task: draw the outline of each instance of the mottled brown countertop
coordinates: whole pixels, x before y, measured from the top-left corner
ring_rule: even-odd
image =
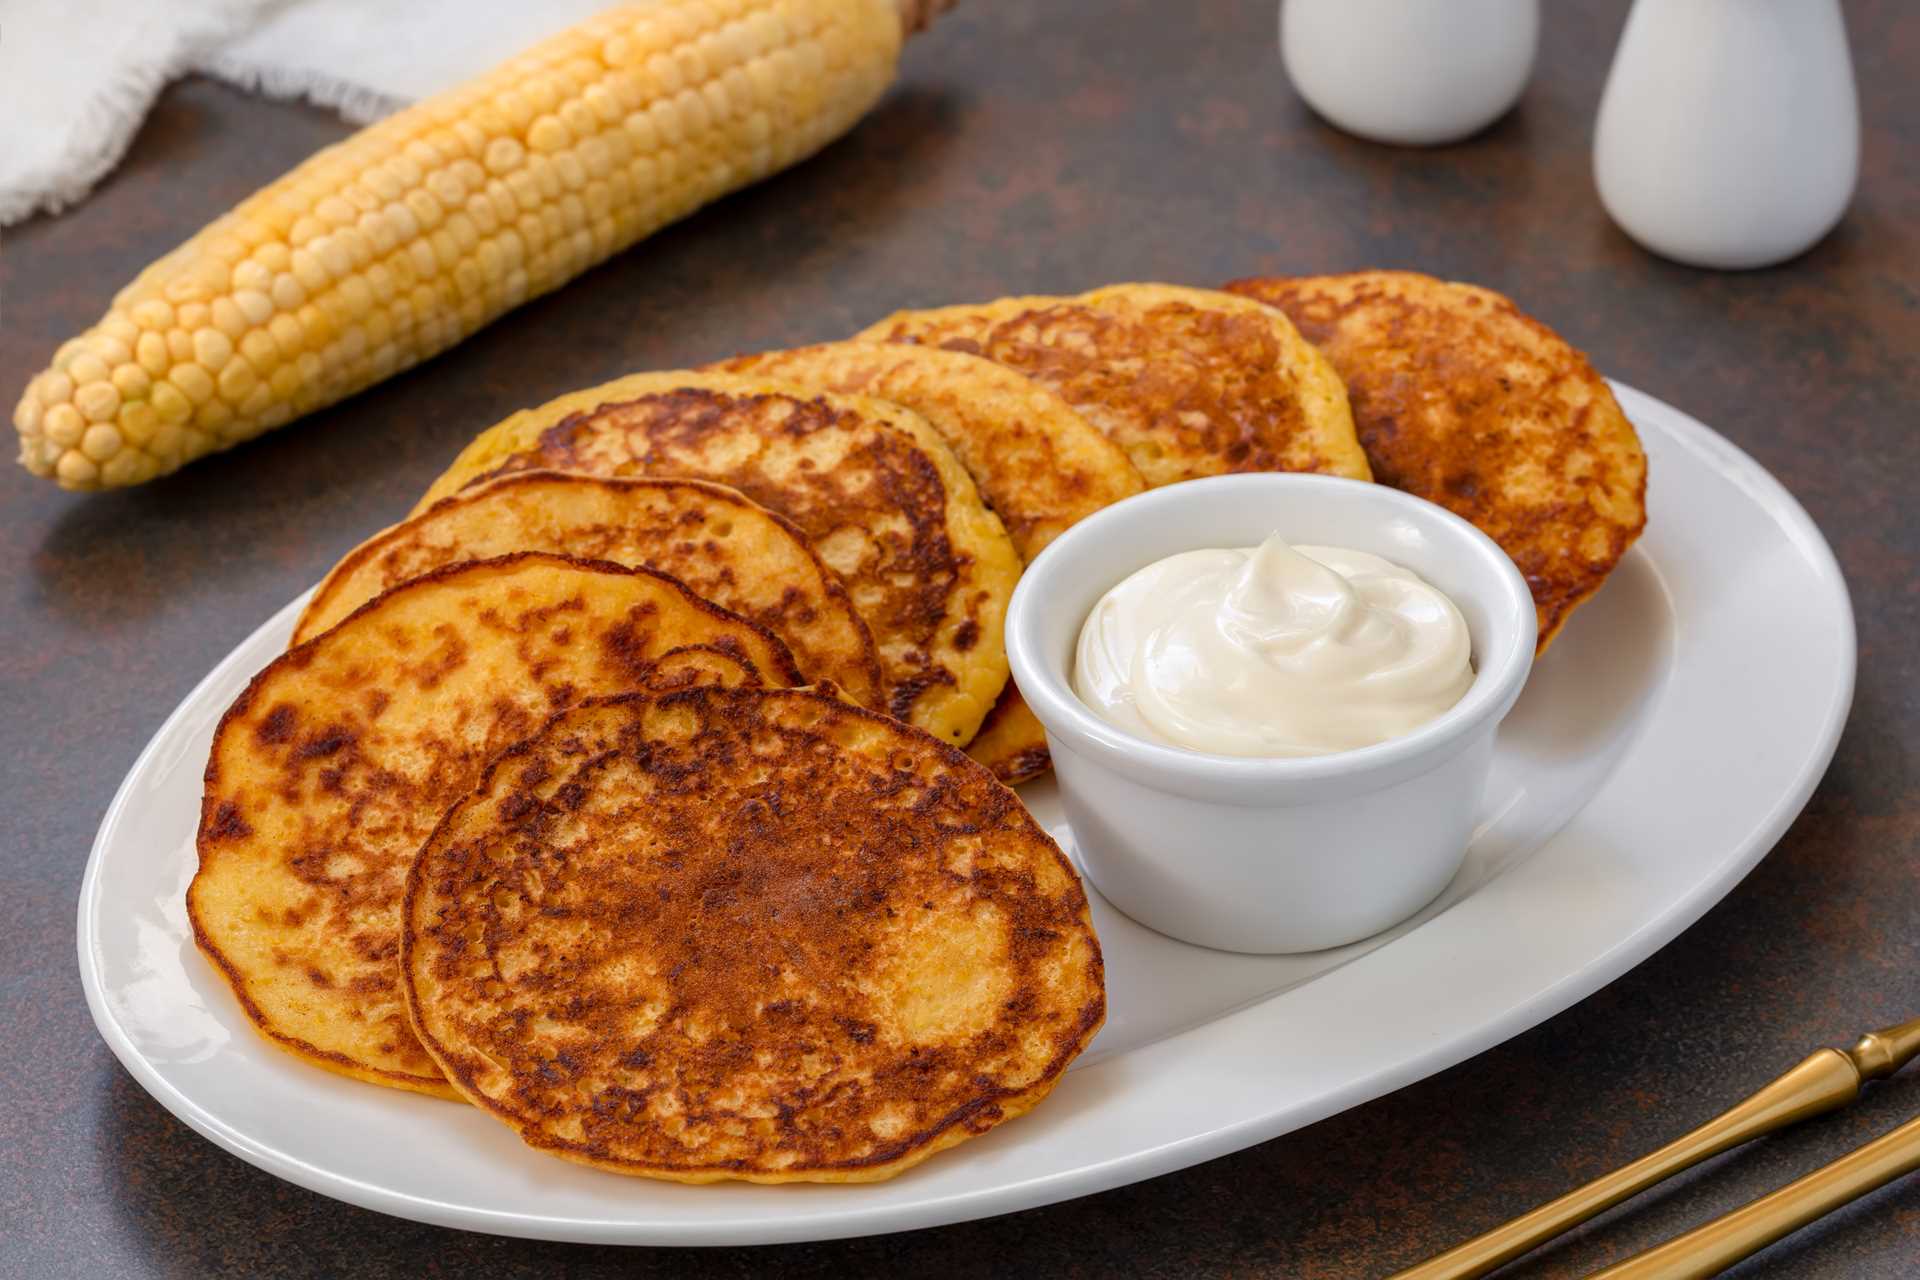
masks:
[[[1866,115],[1864,182],[1849,218],[1810,255],[1768,273],[1708,275],[1648,258],[1605,221],[1589,180],[1589,129],[1625,3],[1550,4],[1539,67],[1518,113],[1466,145],[1427,153],[1376,148],[1332,132],[1305,113],[1279,72],[1272,2],[1052,4],[970,0],[909,51],[901,84],[859,131],[812,163],[695,217],[408,375],[304,423],[136,492],[77,498],[10,468],[0,473],[5,865],[0,924],[0,1276],[834,1274],[1368,1276],[1402,1265],[1654,1146],[1818,1046],[1920,1010],[1920,320],[1920,13],[1892,0],[1847,5]],[[625,371],[846,334],[896,307],[1143,278],[1207,284],[1256,271],[1320,271],[1367,265],[1415,267],[1508,291],[1592,353],[1600,368],[1710,421],[1784,479],[1831,538],[1855,595],[1862,658],[1853,716],[1827,779],[1779,847],[1704,920],[1625,978],[1533,1031],[1419,1085],[1237,1155],[1085,1200],[980,1223],[851,1242],[683,1253],[559,1246],[459,1234],[350,1208],[273,1179],[195,1137],[134,1084],[94,1033],[75,972],[74,902],[102,809],[149,734],[213,663],[366,532],[398,516],[469,435],[512,409]],[[167,91],[120,172],[75,211],[7,233],[0,260],[0,393],[9,405],[31,373],[144,263],[345,128],[327,115],[191,81]],[[1850,1110],[1721,1159],[1512,1272],[1576,1276],[1765,1191],[1920,1111],[1920,1072],[1911,1071]],[[1739,1274],[1903,1279],[1920,1272],[1920,1177],[1911,1177],[1769,1250]]]

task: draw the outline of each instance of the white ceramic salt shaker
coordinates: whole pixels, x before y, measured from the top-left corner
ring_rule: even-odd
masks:
[[[1539,21],[1539,0],[1281,0],[1280,45],[1285,71],[1309,106],[1339,128],[1374,141],[1411,146],[1438,145],[1468,137],[1509,111],[1526,85],[1535,58]]]
[[[1689,264],[1726,270],[1761,267],[1789,259],[1817,243],[1843,216],[1858,179],[1860,138],[1858,102],[1839,0],[1635,0],[1603,94],[1595,133],[1594,174],[1604,208],[1627,234],[1655,253]]]

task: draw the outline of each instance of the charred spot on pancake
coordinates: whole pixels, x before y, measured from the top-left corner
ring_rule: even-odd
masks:
[[[253,834],[253,829],[241,816],[238,806],[230,801],[223,801],[218,805],[206,830],[207,838],[219,841],[246,839]]]
[[[298,762],[329,757],[353,745],[358,735],[343,725],[333,725],[305,739],[296,747],[293,758]]]
[[[925,690],[954,682],[951,673],[943,669],[937,669],[920,672],[897,681],[892,689],[890,710],[895,718],[905,720],[916,701]]]
[[[258,723],[255,730],[256,737],[262,744],[273,745],[283,744],[292,738],[297,717],[296,709],[288,703],[280,703],[270,710]]]
[[[631,614],[628,619],[601,634],[600,645],[610,660],[625,668],[637,678],[652,669],[653,661],[649,651],[652,632],[642,627]]]
[[[1032,778],[1050,767],[1050,756],[1047,748],[1043,747],[1013,754],[994,761],[993,770],[996,777],[1009,785]]]
[[[764,683],[751,661],[735,646],[722,642],[714,644],[676,647],[660,655],[640,682],[641,687],[658,693],[705,684],[732,684],[755,686]]]

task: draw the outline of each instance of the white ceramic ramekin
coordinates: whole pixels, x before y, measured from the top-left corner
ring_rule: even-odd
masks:
[[[1265,954],[1314,950],[1358,940],[1399,922],[1433,899],[1458,871],[1490,766],[1496,727],[1513,705],[1530,671],[1536,638],[1535,610],[1526,583],[1508,556],[1479,530],[1435,505],[1381,485],[1310,475],[1258,473],[1209,478],[1156,489],[1105,509],[1068,530],[1029,565],[1011,601],[1006,627],[1012,676],[1044,727],[1082,869],[1101,893],[1126,914],[1174,938],[1221,949]],[[1293,543],[1358,548],[1410,568],[1453,598],[1470,628],[1476,677],[1460,703],[1409,735],[1367,748],[1310,758],[1259,759],[1201,753],[1143,740],[1112,725],[1079,700],[1070,683],[1081,624],[1104,593],[1134,570],[1170,555],[1199,548],[1253,546],[1275,530]]]

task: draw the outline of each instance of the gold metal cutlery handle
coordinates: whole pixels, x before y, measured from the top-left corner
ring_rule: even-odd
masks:
[[[1849,1050],[1821,1049],[1720,1116],[1648,1155],[1514,1219],[1500,1227],[1397,1274],[1390,1280],[1460,1280],[1481,1276],[1664,1179],[1714,1155],[1808,1117],[1846,1105],[1857,1098],[1863,1081],[1890,1075],[1920,1052],[1920,1018],[1897,1026],[1866,1034]]]
[[[1690,1280],[1711,1276],[1844,1204],[1920,1168],[1920,1116],[1770,1194],[1643,1253],[1594,1274],[1589,1280]]]
[[[1863,1080],[1884,1078],[1891,1075],[1912,1059],[1920,1055],[1920,1017],[1898,1026],[1864,1034],[1847,1053],[1860,1072]]]

